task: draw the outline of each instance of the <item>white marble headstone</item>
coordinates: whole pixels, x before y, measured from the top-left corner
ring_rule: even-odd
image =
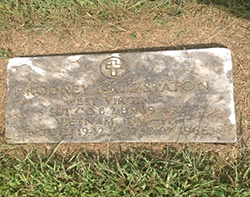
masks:
[[[9,60],[7,82],[6,140],[10,143],[33,143],[84,142],[214,142],[223,143],[236,141],[236,123],[234,107],[231,51],[225,48],[209,48],[201,49],[166,51],[115,53],[30,57],[17,57]]]

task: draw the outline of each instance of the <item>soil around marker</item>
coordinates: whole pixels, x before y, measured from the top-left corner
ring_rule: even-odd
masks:
[[[85,23],[68,21],[68,24],[64,26],[48,28],[36,28],[30,29],[22,27],[10,28],[0,30],[0,49],[8,49],[9,53],[7,57],[30,56],[60,54],[88,53],[105,51],[128,50],[142,48],[153,48],[172,47],[178,49],[182,46],[189,45],[196,45],[216,43],[224,46],[231,50],[233,62],[233,71],[235,106],[237,121],[237,126],[238,142],[230,144],[194,144],[184,145],[189,147],[194,151],[216,152],[222,160],[235,159],[239,156],[241,148],[249,148],[250,144],[250,128],[249,124],[250,116],[250,110],[249,106],[250,102],[250,70],[249,66],[250,58],[250,21],[230,14],[211,5],[188,3],[185,7],[185,13],[179,16],[175,16],[162,13],[161,22],[155,20],[155,15],[145,8],[143,13],[136,15],[132,12],[128,12],[124,20],[103,21],[99,19],[90,19],[85,21]],[[177,148],[182,149],[183,145],[171,143],[156,143],[138,144],[133,143],[107,144],[61,144],[58,151],[64,154],[71,154],[78,150],[94,151],[107,155],[114,153],[126,148],[148,148],[157,151],[167,148]],[[6,67],[9,60],[1,56],[0,61],[0,137],[1,147],[6,150],[9,154],[15,154],[15,150],[26,153],[28,149],[35,147],[39,149],[43,152],[51,152],[56,145],[43,144],[39,145],[7,145],[4,138],[5,126],[6,98]]]

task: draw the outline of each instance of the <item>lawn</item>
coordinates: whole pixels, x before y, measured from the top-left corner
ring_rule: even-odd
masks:
[[[0,196],[240,196],[250,196],[250,124],[250,70],[249,66],[250,58],[250,0],[157,0],[153,1],[141,0],[51,0],[46,1],[38,0],[0,0],[0,154]],[[4,136],[5,128],[6,96],[6,66],[10,57],[61,54],[72,54],[136,49],[165,48],[179,49],[216,46],[223,45],[232,51],[233,65],[234,89],[238,139],[236,143],[223,144],[201,143],[180,144],[176,143],[148,143],[60,144],[36,144],[12,145],[6,144]]]

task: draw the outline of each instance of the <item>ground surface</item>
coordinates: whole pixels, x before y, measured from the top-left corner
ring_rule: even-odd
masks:
[[[250,59],[250,24],[249,15],[239,15],[210,3],[199,3],[195,1],[182,5],[175,3],[166,4],[162,1],[153,1],[147,4],[142,1],[129,1],[129,3],[105,4],[98,5],[93,3],[86,7],[80,3],[84,1],[75,1],[82,10],[74,10],[69,7],[60,7],[62,14],[56,20],[57,15],[48,11],[46,16],[41,15],[42,11],[38,12],[27,8],[27,15],[14,6],[10,9],[9,4],[3,5],[6,12],[5,18],[1,18],[0,42],[0,131],[2,148],[11,153],[18,148],[24,151],[35,145],[7,145],[4,138],[6,102],[6,66],[10,57],[58,54],[67,54],[134,49],[151,48],[160,48],[164,47],[176,49],[205,47],[223,45],[230,49],[232,53],[235,101],[237,121],[238,142],[231,144],[189,144],[193,151],[213,152],[222,158],[224,162],[238,157],[241,149],[249,149],[250,145],[250,69],[249,65]],[[61,145],[58,150],[62,154],[67,154],[80,148],[91,151],[101,152],[108,156],[110,154],[124,148],[139,148],[146,147],[160,152],[164,149],[173,147],[182,148],[182,144],[161,144],[157,143],[147,144],[126,144],[71,144]],[[52,150],[55,145],[44,144],[35,146],[45,151]],[[27,4],[34,1],[20,1],[20,6]],[[80,15],[75,15],[76,12]]]

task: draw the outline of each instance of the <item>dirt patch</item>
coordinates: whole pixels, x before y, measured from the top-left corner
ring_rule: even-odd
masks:
[[[223,159],[227,159],[237,158],[242,148],[249,148],[250,144],[250,110],[249,106],[250,98],[250,69],[248,65],[250,61],[250,21],[246,19],[237,17],[215,7],[210,5],[190,3],[182,10],[183,14],[176,12],[175,16],[161,10],[145,10],[137,15],[133,12],[123,13],[126,15],[123,20],[108,20],[103,21],[93,17],[89,20],[72,23],[68,22],[66,26],[56,27],[26,29],[22,27],[3,30],[0,33],[0,49],[8,49],[11,53],[11,57],[57,54],[65,54],[106,51],[146,48],[157,48],[166,47],[181,48],[186,45],[215,44],[223,45],[230,49],[233,57],[234,87],[237,122],[238,141],[233,144],[193,144],[187,145],[194,151],[216,152]],[[119,150],[129,148],[149,148],[158,151],[173,147],[182,149],[184,145],[168,143],[164,144],[160,143],[139,144],[129,143],[123,143],[121,144],[65,144],[60,146],[58,150],[61,154],[69,154],[81,149],[99,152],[108,155]],[[19,152],[22,148],[24,155],[30,148],[35,147],[44,152],[51,152],[55,146],[50,144],[30,145],[7,145],[4,139],[6,102],[6,71],[7,59],[0,58],[0,130],[2,147],[9,153],[14,153]]]

